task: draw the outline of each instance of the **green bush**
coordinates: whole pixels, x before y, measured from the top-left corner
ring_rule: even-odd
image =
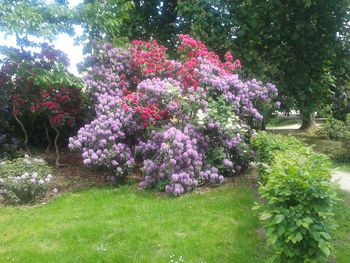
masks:
[[[266,167],[273,161],[276,154],[281,151],[287,151],[291,149],[298,149],[305,146],[304,143],[294,137],[290,136],[286,136],[264,132],[260,132],[252,138],[251,141],[251,146],[256,153],[256,160],[259,164],[259,171],[260,175],[266,175]]]
[[[26,157],[24,158],[18,158],[11,161],[4,161],[0,163],[0,199],[7,203],[18,204],[23,204],[30,203],[36,200],[37,198],[45,193],[52,178],[51,169],[43,159]]]
[[[324,135],[333,140],[336,140],[342,142],[343,146],[343,148],[348,152],[346,153],[350,153],[350,114],[348,114],[347,113],[345,122],[343,121],[338,120],[334,119],[329,119],[325,124],[318,132],[319,134]]]
[[[332,210],[336,199],[331,183],[330,165],[329,160],[325,155],[317,154],[297,140],[292,138],[262,133],[255,138],[255,146],[268,141],[272,144],[267,147],[268,153],[258,147],[257,153],[260,160],[265,160],[268,164],[263,172],[264,181],[259,190],[261,196],[266,202],[261,205],[263,211],[260,215],[269,243],[273,245],[276,256],[276,261],[281,262],[326,262],[331,250]]]
[[[322,127],[322,128],[317,131],[317,134],[327,136],[329,139],[334,140],[340,141],[343,135],[343,133],[345,129],[345,124],[343,121],[331,118],[329,119],[328,119]]]

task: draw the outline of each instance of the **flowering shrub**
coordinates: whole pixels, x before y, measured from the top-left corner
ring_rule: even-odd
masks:
[[[66,68],[68,64],[66,56],[61,52],[47,45],[43,44],[39,53],[33,53],[13,48],[0,48],[3,56],[0,62],[0,84],[2,88],[1,94],[6,91],[4,107],[8,112],[7,116],[12,116],[16,121],[23,133],[24,137],[24,145],[28,153],[31,153],[28,144],[29,141],[28,126],[33,126],[34,121],[41,121],[41,127],[46,126],[44,122],[49,122],[51,127],[56,133],[55,144],[57,154],[58,150],[57,142],[59,135],[59,130],[65,127],[71,128],[80,112],[80,99],[82,84],[80,80],[68,73]],[[47,139],[51,142],[49,135],[46,129]],[[1,103],[0,118],[3,107]],[[0,103],[4,100],[2,97]]]
[[[88,61],[92,66],[86,78],[86,83],[91,89],[95,97],[96,119],[79,130],[77,136],[70,139],[69,148],[81,150],[85,165],[108,167],[114,175],[127,175],[139,159],[145,176],[141,184],[143,188],[153,187],[171,194],[178,195],[186,192],[203,183],[220,183],[227,176],[240,172],[247,167],[251,153],[248,146],[251,130],[246,124],[249,119],[263,119],[256,107],[264,102],[271,104],[278,92],[273,84],[264,85],[256,80],[242,81],[237,74],[241,66],[239,60],[234,60],[230,53],[226,53],[226,61],[222,62],[216,54],[208,50],[204,44],[185,35],[179,35],[180,42],[177,56],[179,60],[168,60],[166,48],[155,42],[133,41],[128,49],[113,48],[110,44],[97,45],[95,55]]]
[[[11,161],[4,161],[0,163],[0,196],[5,202],[14,203],[29,203],[34,201],[41,195],[45,193],[52,177],[50,168],[43,159],[37,158],[30,158],[29,156],[25,156],[25,158],[18,158]]]
[[[0,161],[4,160],[5,159],[11,159],[15,157],[17,152],[17,150],[19,147],[19,140],[13,137],[14,138],[10,138],[10,137],[8,134],[4,133],[0,133]]]

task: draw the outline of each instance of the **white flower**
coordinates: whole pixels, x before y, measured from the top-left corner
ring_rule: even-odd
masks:
[[[25,179],[29,177],[29,174],[28,173],[24,173],[21,177],[23,179]]]
[[[37,182],[36,181],[35,177],[34,179],[33,177],[30,181],[33,183]]]
[[[39,173],[36,172],[32,173],[32,178],[37,178],[38,174]]]
[[[0,165],[5,165],[6,163],[7,162],[4,161],[0,162]]]
[[[36,158],[33,160],[39,163],[44,163],[44,160],[41,158]]]
[[[44,185],[44,180],[40,179],[38,183],[42,185],[43,183]]]
[[[198,119],[198,124],[203,125],[204,125],[204,121],[207,115],[208,114],[204,113],[201,109],[199,109],[196,114],[196,115]]]
[[[26,154],[25,153],[24,158],[29,158],[29,156],[30,155]]]
[[[51,180],[52,179],[52,175],[50,173],[49,175],[48,173],[47,178]]]
[[[30,160],[26,159],[24,159],[24,163],[27,165],[31,164],[32,162]]]
[[[0,178],[0,184],[4,183],[4,180]]]
[[[52,191],[54,192],[52,193],[56,193],[54,194],[58,193],[58,189],[56,188],[55,187]]]
[[[51,180],[47,177],[46,179],[45,177],[45,182],[49,183],[50,181]]]

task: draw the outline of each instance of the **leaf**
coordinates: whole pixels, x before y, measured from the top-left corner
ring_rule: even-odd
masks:
[[[326,240],[330,240],[331,238],[331,236],[326,232],[320,232],[320,235],[324,237]]]
[[[264,221],[272,217],[272,215],[266,212],[262,213],[260,216],[260,220]]]
[[[285,216],[281,214],[280,215],[276,215],[274,220],[275,224],[279,224],[280,223],[284,220]]]

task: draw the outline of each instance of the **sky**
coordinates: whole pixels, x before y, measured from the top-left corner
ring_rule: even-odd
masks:
[[[66,34],[60,34],[52,44],[58,49],[62,51],[67,54],[70,61],[70,65],[68,69],[70,72],[78,76],[79,74],[77,69],[76,64],[82,62],[83,58],[83,45],[74,45],[74,39]],[[4,45],[12,47],[16,46],[16,41],[14,36],[7,36],[6,38],[4,32],[0,32],[0,45]],[[69,0],[70,7],[73,7],[84,1],[82,0]],[[83,31],[81,27],[75,27],[77,34]]]

